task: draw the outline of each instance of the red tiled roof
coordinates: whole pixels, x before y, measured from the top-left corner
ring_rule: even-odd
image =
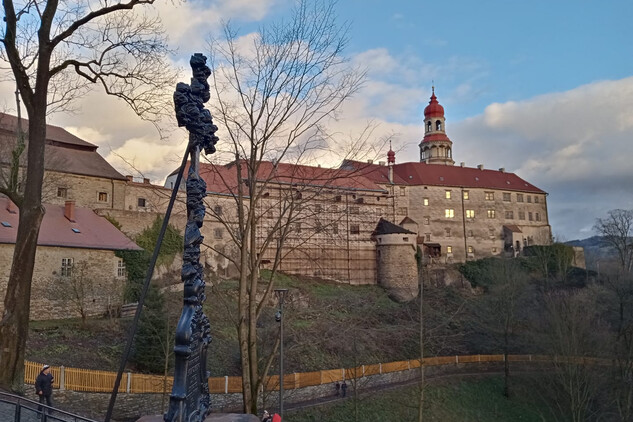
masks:
[[[425,142],[442,141],[451,142],[447,135],[446,134],[438,133],[434,133],[432,134],[424,135],[423,142]]]
[[[475,168],[414,162],[394,164],[394,185],[417,185],[484,188],[541,193],[547,193],[513,173]],[[363,175],[376,183],[388,184],[388,166],[364,163],[350,160],[343,163],[348,168],[363,169]]]
[[[140,250],[141,248],[123,234],[106,219],[97,215],[91,210],[85,208],[75,207],[74,218],[74,224],[64,217],[64,206],[45,204],[46,213],[43,218],[37,244],[43,246],[49,246],[112,250]],[[0,243],[15,244],[19,217],[19,212],[12,214],[7,211],[8,199],[3,197],[0,200],[0,222],[9,223],[11,227],[0,226]],[[74,233],[73,228],[78,229],[79,233]]]
[[[283,163],[274,164],[268,161],[262,161],[258,169],[257,176],[259,181],[268,181],[278,184],[288,184],[302,186],[315,186],[331,188],[372,191],[385,191],[382,187],[358,170],[335,169]],[[238,183],[235,163],[230,163],[226,165],[216,165],[205,163],[200,163],[200,174],[207,184],[207,191],[209,192],[229,194],[237,190]],[[243,177],[246,177],[246,168],[242,168]],[[189,161],[184,169],[188,172]],[[176,170],[169,175],[174,175]]]
[[[444,110],[443,106],[441,106],[437,100],[437,98],[433,92],[428,105],[425,107],[424,112],[425,117],[444,117]]]

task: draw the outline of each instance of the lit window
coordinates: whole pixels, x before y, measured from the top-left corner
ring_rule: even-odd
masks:
[[[512,201],[511,200],[511,194],[509,193],[505,193],[504,191],[503,196],[503,201],[508,202]]]
[[[525,220],[525,213],[524,211],[520,211],[518,212],[519,220]]]
[[[454,218],[454,209],[445,209],[445,217],[448,218]]]
[[[72,276],[73,260],[73,258],[62,258],[61,272],[61,276],[64,277],[68,277]]]
[[[475,253],[474,252],[474,248],[472,246],[468,246],[468,250],[467,248],[469,254]]]
[[[505,218],[508,219],[512,219],[514,218],[513,213],[513,211],[505,211]]]
[[[524,195],[522,194],[517,194],[517,202],[524,202]]]
[[[452,246],[447,246],[446,249],[447,250],[447,254],[452,254]]]
[[[488,209],[487,212],[487,217],[490,218],[495,218],[495,210],[493,209]]]
[[[126,270],[125,261],[122,259],[118,259],[117,264],[117,277],[125,277],[126,275]]]
[[[445,198],[447,199],[451,199],[451,190],[446,190],[445,193]]]
[[[101,202],[107,202],[108,198],[108,193],[106,192],[99,192],[98,195],[98,201]]]
[[[222,239],[223,235],[223,229],[221,228],[214,228],[214,238],[218,239]]]
[[[468,200],[469,198],[469,191],[463,191],[463,198],[464,200]]]
[[[58,186],[57,193],[57,197],[66,198],[67,198],[67,188],[59,187]]]
[[[429,198],[423,198],[423,204],[424,206],[428,206],[429,204]]]
[[[497,254],[498,251],[496,247],[494,247],[491,249],[491,253],[493,254]]]
[[[138,197],[137,202],[138,207],[146,207],[146,199],[144,198],[139,198]]]
[[[490,200],[490,201],[494,200],[494,192],[485,192],[485,200]]]
[[[473,218],[475,217],[475,213],[474,210],[471,209],[467,209],[466,212],[466,217],[469,218]]]
[[[350,225],[350,234],[360,234],[360,229],[359,225]]]

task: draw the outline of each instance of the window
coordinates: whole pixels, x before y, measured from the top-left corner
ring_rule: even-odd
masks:
[[[59,187],[58,186],[57,193],[57,197],[66,198],[67,198],[67,188]]]
[[[467,250],[469,254],[473,254],[474,252],[474,248],[472,246],[468,246]]]
[[[423,219],[424,225],[429,225],[430,223],[430,217],[426,216]]]
[[[497,248],[495,247],[494,246],[491,250],[492,255],[493,254],[497,254],[498,252]]]
[[[436,130],[439,130],[437,131],[441,130],[442,126],[441,122],[442,121],[438,120],[436,122]]]
[[[223,214],[223,211],[222,206],[218,205],[215,205],[213,211],[214,209],[214,214],[218,215],[218,216]]]
[[[146,207],[146,202],[145,198],[137,198],[137,206],[140,207]]]
[[[490,239],[494,239],[495,237],[495,229],[491,227],[490,229],[489,227],[489,235]]]
[[[429,204],[429,198],[423,198],[423,204],[424,206],[428,206]]]
[[[315,204],[315,211],[316,213],[320,213],[322,211],[322,207],[321,204]]]
[[[355,224],[351,224],[353,225],[350,225],[350,234],[360,234],[360,229],[359,225]]]
[[[432,129],[432,122],[430,121],[428,121],[427,126],[427,132],[430,132]]]
[[[541,221],[540,216],[540,215],[537,211],[535,214],[535,220],[537,221]]]
[[[77,228],[71,228],[71,231],[77,234],[81,233],[81,230]]]
[[[426,242],[430,242],[431,240],[431,234],[429,233],[425,233],[425,240]]]
[[[445,217],[448,218],[454,218],[454,209],[445,209]]]
[[[465,200],[469,200],[469,191],[463,191],[463,199]]]
[[[73,258],[62,258],[61,272],[61,276],[64,277],[68,277],[72,276],[73,260]]]
[[[295,195],[295,197],[293,198],[298,199],[302,199],[302,192],[296,192]]]
[[[222,239],[223,237],[223,229],[221,228],[214,228],[214,238],[217,239]]]
[[[331,206],[330,207],[330,211],[336,213],[338,212],[338,206],[334,205],[333,205]]]
[[[488,209],[487,212],[487,217],[490,218],[495,218],[495,210],[493,209]]]
[[[513,211],[505,211],[505,218],[508,219],[512,219],[514,218],[513,213]]]
[[[126,275],[126,270],[125,261],[122,259],[118,259],[117,264],[117,271],[116,273],[117,277],[125,277]]]
[[[529,195],[527,195],[527,202],[530,203],[532,202],[532,197]]]
[[[446,228],[445,231],[445,236],[447,237],[451,237],[451,230],[450,228]]]
[[[106,192],[99,192],[98,195],[98,201],[101,202],[107,202],[108,198],[108,193]]]
[[[451,199],[451,190],[446,190],[445,193],[445,198],[447,199]]]
[[[511,200],[511,194],[509,193],[505,193],[504,191],[503,196],[503,201],[506,202],[510,202]]]
[[[350,206],[350,214],[358,214],[360,213],[359,209],[360,208],[356,206],[352,206],[351,208]]]
[[[333,223],[332,226],[332,232],[333,234],[337,234],[339,233],[338,229],[338,225],[337,223]]]
[[[4,227],[9,228],[13,226],[8,222],[4,221],[3,221],[0,224]]]
[[[528,219],[529,221],[533,221],[533,214],[532,212],[528,212]]]
[[[360,197],[362,198],[358,198],[356,201],[356,203],[363,204],[364,202],[364,198]]]
[[[534,203],[539,203],[539,196],[536,196],[535,194],[534,199]]]
[[[469,230],[468,233],[468,237],[474,237],[474,234],[472,230]]]
[[[520,211],[518,212],[519,220],[525,220],[525,213],[524,211]]]
[[[494,200],[494,192],[485,192],[485,200],[489,200],[490,201]]]
[[[342,198],[342,196],[341,195],[337,195],[336,197],[335,195],[334,201],[337,202],[341,202]]]
[[[466,217],[469,218],[473,218],[475,217],[475,213],[474,210],[471,209],[467,209],[466,212]]]
[[[405,196],[406,194],[406,187],[400,187],[400,196]]]
[[[301,223],[296,223],[295,226],[295,232],[297,233],[301,233],[302,230]]]
[[[274,214],[272,210],[269,210],[268,212],[267,210],[266,217],[272,219],[274,216]]]
[[[517,196],[517,202],[524,202],[524,198],[523,194],[519,194],[515,195]]]
[[[452,246],[447,246],[446,248],[447,254],[452,254],[453,250],[452,252]]]
[[[322,225],[323,224],[319,221],[316,221],[315,224],[315,229],[317,233],[321,232],[323,228]]]
[[[407,215],[408,212],[408,208],[406,207],[400,207],[402,208],[398,208],[398,213],[402,215]]]

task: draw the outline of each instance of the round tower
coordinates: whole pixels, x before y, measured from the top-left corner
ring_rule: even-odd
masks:
[[[425,136],[419,145],[420,151],[420,161],[432,164],[454,165],[454,161],[452,158],[452,142],[445,133],[445,122],[444,109],[439,103],[435,95],[433,86],[429,104],[424,110],[424,124]]]
[[[378,284],[384,288],[393,299],[399,302],[406,302],[418,297],[417,263],[415,258],[416,248],[416,233],[410,231],[381,218],[372,237],[376,243],[377,277]]]

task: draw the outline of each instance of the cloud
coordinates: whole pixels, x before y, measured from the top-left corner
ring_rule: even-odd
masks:
[[[633,76],[622,80],[594,82],[568,91],[542,95],[522,101],[490,104],[481,115],[447,126],[448,133],[454,143],[454,156],[470,165],[485,163],[488,168],[504,167],[549,192],[550,220],[554,233],[561,233],[568,238],[590,236],[594,220],[614,208],[633,208],[633,168],[629,159],[633,154],[633,86]]]

